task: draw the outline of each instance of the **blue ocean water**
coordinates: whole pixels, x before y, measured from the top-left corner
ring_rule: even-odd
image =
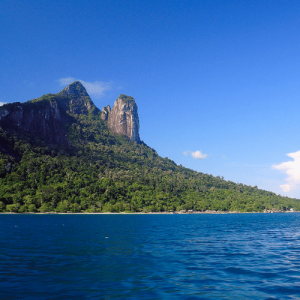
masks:
[[[300,299],[300,213],[289,214],[236,214],[214,215],[201,214],[195,215],[29,215],[0,214],[0,299],[234,299]]]

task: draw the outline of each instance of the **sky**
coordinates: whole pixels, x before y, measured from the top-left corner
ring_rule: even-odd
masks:
[[[253,186],[283,195],[300,199],[300,146],[298,132],[300,128],[300,29],[300,1],[263,1],[173,0],[169,1],[101,0],[44,1],[0,0],[0,103],[23,102],[36,98],[48,93],[57,93],[74,80],[81,80],[97,107],[112,106],[120,93],[134,97],[138,107],[141,139],[159,154],[196,171],[223,177],[228,180]]]

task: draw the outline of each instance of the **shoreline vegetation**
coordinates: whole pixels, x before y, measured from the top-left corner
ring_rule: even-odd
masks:
[[[22,212],[24,213],[16,212],[0,212],[0,216],[2,214],[10,214],[23,215],[34,214],[41,215],[45,214],[49,215],[53,214],[54,215],[58,214],[65,215],[72,215],[70,214],[77,215],[120,215],[124,214],[133,215],[150,215],[157,214],[155,215],[170,214],[187,214],[185,215],[192,214],[246,214],[257,213],[261,214],[270,213],[297,213],[300,211],[290,210],[286,211],[278,210],[271,210],[246,212],[234,211],[220,211],[208,210],[206,211],[180,211],[158,212]]]

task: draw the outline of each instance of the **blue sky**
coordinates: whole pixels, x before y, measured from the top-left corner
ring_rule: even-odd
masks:
[[[300,127],[299,113],[300,109],[300,1],[175,1],[117,1],[62,1],[31,1],[1,0],[0,5],[0,85],[1,89],[0,103],[23,102],[48,93],[56,93],[72,80],[82,80],[95,104],[101,109],[108,104],[112,105],[120,93],[134,96],[139,110],[141,139],[161,155],[192,169],[237,182],[259,187],[283,195],[300,198],[300,147],[298,134]]]

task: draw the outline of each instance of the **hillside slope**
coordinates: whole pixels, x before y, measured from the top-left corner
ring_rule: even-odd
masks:
[[[219,177],[201,173],[179,166],[169,159],[160,157],[155,151],[144,143],[131,141],[130,136],[115,134],[108,129],[107,120],[94,104],[80,83],[75,82],[57,94],[51,94],[23,103],[8,104],[0,107],[0,211],[21,212],[49,211],[64,212],[70,211],[75,212],[85,211],[90,212],[143,212],[191,210],[204,211],[208,210],[229,211],[252,211],[300,209],[299,200],[279,196],[267,191],[225,180]]]

